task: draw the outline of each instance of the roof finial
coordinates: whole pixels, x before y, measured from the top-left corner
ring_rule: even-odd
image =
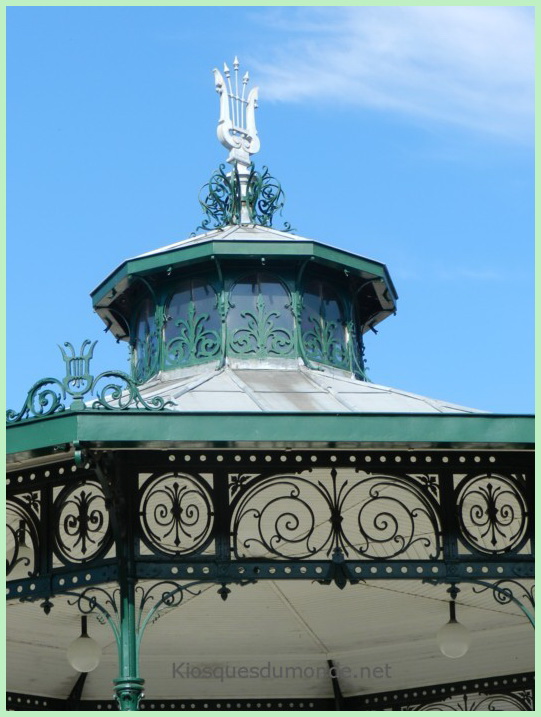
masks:
[[[250,155],[257,153],[260,147],[260,143],[255,123],[255,111],[257,107],[258,87],[253,87],[245,98],[246,86],[249,80],[249,73],[245,73],[242,79],[242,95],[239,91],[239,61],[236,56],[233,61],[234,77],[232,82],[231,71],[224,62],[224,78],[218,69],[213,69],[216,89],[220,97],[220,116],[217,131],[218,139],[230,152],[227,162],[235,166],[242,175],[251,164]]]
[[[260,145],[255,122],[255,113],[258,97],[258,88],[254,87],[246,94],[250,77],[247,71],[239,78],[239,59],[235,56],[233,63],[233,73],[225,62],[222,74],[217,68],[213,70],[216,90],[220,100],[220,116],[217,129],[217,135],[220,141],[229,151],[227,161],[233,168],[226,173],[224,164],[214,172],[200,194],[200,203],[207,217],[198,228],[206,231],[211,228],[222,228],[232,225],[257,225],[271,227],[274,215],[283,209],[284,195],[280,185],[270,174],[266,166],[258,173],[251,161],[251,156],[259,151]],[[285,221],[283,231],[291,231],[291,225]]]

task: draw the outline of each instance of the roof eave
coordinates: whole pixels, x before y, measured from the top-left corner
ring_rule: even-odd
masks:
[[[346,413],[342,414],[298,413],[182,413],[167,411],[153,413],[139,410],[117,411],[68,411],[45,418],[29,420],[8,426],[6,451],[8,464],[15,466],[49,455],[71,454],[73,444],[98,449],[144,449],[277,448],[350,450],[364,448],[394,449],[531,450],[534,444],[534,417],[529,415],[471,414],[422,414]]]

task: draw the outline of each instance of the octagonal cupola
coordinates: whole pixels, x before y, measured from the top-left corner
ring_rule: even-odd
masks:
[[[396,292],[384,264],[296,235],[286,221],[280,229],[275,226],[284,206],[284,192],[266,167],[258,171],[251,158],[260,148],[255,119],[258,95],[257,87],[248,91],[249,73],[239,76],[239,61],[235,58],[232,73],[225,64],[223,73],[214,69],[215,85],[221,102],[217,136],[228,151],[229,170],[222,164],[202,190],[199,200],[205,216],[200,226],[190,238],[125,261],[92,292],[94,308],[117,339],[129,342],[132,354],[132,378],[139,384],[195,373],[202,366],[206,368],[291,368],[301,365],[308,369],[341,372],[365,381],[363,335],[395,310]]]

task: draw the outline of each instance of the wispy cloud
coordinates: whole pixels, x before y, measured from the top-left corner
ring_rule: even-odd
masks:
[[[438,278],[442,280],[447,280],[454,281],[458,280],[485,281],[502,281],[510,278],[504,272],[489,268],[483,269],[473,269],[461,267],[455,267],[455,268],[444,270],[440,270],[437,274]]]
[[[452,123],[517,140],[530,140],[533,132],[534,76],[534,16],[531,8],[515,7],[360,7],[283,9],[266,15],[266,23],[273,23],[280,36],[280,46],[273,48],[271,38],[266,46],[267,59],[256,68],[265,98],[281,101],[329,101],[402,113],[420,118]]]

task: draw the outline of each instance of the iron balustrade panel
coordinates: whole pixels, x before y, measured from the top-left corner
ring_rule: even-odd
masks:
[[[216,449],[126,450],[113,453],[87,451],[83,465],[67,460],[8,473],[7,499],[8,537],[8,598],[36,599],[79,586],[95,585],[115,579],[120,563],[115,551],[113,523],[132,527],[135,575],[138,579],[232,581],[275,579],[310,579],[342,585],[364,579],[507,580],[533,577],[533,459],[530,451],[450,450],[363,450],[353,446],[350,450],[254,450]],[[115,457],[110,466],[103,462],[106,455]]]
[[[412,577],[406,566],[439,566],[448,575],[474,574],[500,576],[508,574],[505,566],[512,566],[510,575],[530,575],[529,565],[533,558],[531,492],[531,456],[524,452],[470,451],[315,451],[300,450],[267,451],[203,450],[143,452],[136,458],[125,456],[126,470],[134,472],[133,479],[139,486],[137,559],[147,565],[155,559],[156,565],[220,561],[238,564],[325,561],[363,566],[390,565],[389,575],[396,576],[393,562],[402,562],[402,574]]]
[[[31,599],[82,584],[92,585],[116,577],[116,562],[109,508],[100,480],[88,462],[79,468],[73,460],[60,462],[8,473],[6,502],[7,534],[7,599],[15,597]]]

